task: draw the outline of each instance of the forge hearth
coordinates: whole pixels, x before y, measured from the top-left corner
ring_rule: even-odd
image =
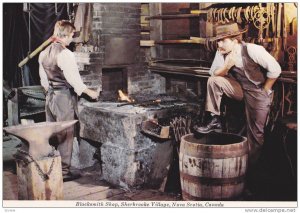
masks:
[[[102,71],[102,86],[101,99],[105,101],[112,101],[116,100],[116,97],[118,93],[118,90],[121,90],[127,93],[127,72],[126,68],[103,68]]]
[[[120,102],[97,102],[93,103],[89,102],[82,103],[79,108],[80,132],[80,137],[97,142],[101,144],[102,175],[105,180],[115,185],[130,187],[142,186],[159,187],[168,173],[168,169],[173,155],[173,145],[172,140],[161,141],[151,138],[141,132],[141,123],[146,120],[154,118],[166,121],[180,115],[191,115],[195,116],[199,110],[197,105],[184,103],[179,101],[169,104],[153,105],[146,107],[131,105],[127,105],[119,107]]]

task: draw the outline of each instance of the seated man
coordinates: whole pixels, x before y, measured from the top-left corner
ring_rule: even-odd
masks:
[[[197,132],[205,134],[214,131],[221,131],[220,112],[220,106],[223,93],[230,98],[238,100],[244,100],[245,104],[245,108],[247,125],[247,135],[249,147],[249,158],[250,164],[255,163],[259,156],[264,140],[264,129],[268,114],[270,109],[272,97],[272,87],[281,72],[281,68],[277,61],[262,46],[250,43],[246,43],[242,41],[242,34],[248,30],[240,30],[236,23],[226,24],[216,26],[216,36],[210,39],[213,41],[217,41],[218,47],[215,57],[210,70],[211,77],[208,79],[207,86],[206,111],[210,112],[211,116],[210,121],[204,126],[194,127]]]

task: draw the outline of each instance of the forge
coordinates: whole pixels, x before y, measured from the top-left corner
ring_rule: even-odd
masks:
[[[155,118],[161,126],[169,126],[172,118],[189,115],[194,118],[199,111],[199,104],[193,104],[179,100],[178,98],[172,97],[173,93],[168,93],[168,88],[174,88],[173,92],[179,94],[182,87],[187,89],[200,90],[199,85],[185,83],[179,87],[159,74],[149,72],[145,59],[149,59],[148,50],[141,46],[141,28],[140,19],[141,11],[140,4],[113,4],[95,3],[94,8],[92,35],[93,39],[89,42],[95,47],[94,52],[86,52],[79,49],[75,53],[76,59],[80,69],[80,73],[85,84],[90,88],[101,90],[100,102],[86,102],[80,99],[79,110],[80,136],[81,140],[78,153],[80,160],[76,161],[80,168],[91,166],[96,161],[95,156],[100,161],[102,178],[110,183],[118,186],[131,187],[148,186],[152,188],[159,187],[167,175],[173,155],[173,144],[172,140],[157,138],[141,132],[141,123]],[[118,101],[118,90],[121,90],[135,100],[134,105]],[[121,12],[114,11],[126,11],[126,16]]]
[[[161,98],[162,102],[151,105],[143,106],[138,104],[130,105],[120,105],[120,102],[97,102],[93,103],[89,102],[82,103],[79,108],[80,133],[80,137],[100,143],[102,168],[102,173],[104,180],[116,185],[129,187],[148,186],[154,188],[159,187],[167,175],[173,156],[173,141],[169,139],[162,140],[146,134],[142,133],[141,128],[142,122],[151,119],[155,119],[162,125],[169,125],[172,118],[186,115],[195,116],[199,110],[196,104],[186,103],[169,96],[156,96],[150,97],[142,99],[148,103],[147,100]],[[141,103],[142,98],[138,97],[137,102]]]

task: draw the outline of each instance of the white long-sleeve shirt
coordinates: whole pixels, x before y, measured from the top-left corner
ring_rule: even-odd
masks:
[[[258,45],[250,43],[247,43],[247,50],[249,55],[253,61],[261,66],[267,70],[267,77],[270,78],[278,78],[281,72],[281,68],[279,64],[272,55],[267,52],[263,46]],[[224,66],[225,60],[224,61],[224,56],[218,51],[217,51],[211,67],[209,71],[210,75],[214,75],[214,72],[218,69]],[[242,53],[242,47],[243,46],[239,45],[239,49],[237,52],[237,54],[235,66],[239,68],[243,68]]]
[[[68,83],[73,87],[75,92],[80,96],[82,93],[87,87],[83,82],[79,73],[79,70],[76,62],[74,53],[69,50],[67,48],[63,50],[57,55],[57,63],[58,67],[62,70],[65,77]],[[42,65],[43,58],[45,57],[45,53],[41,52],[39,56],[39,70],[40,80],[41,84],[44,88],[47,91],[49,87],[49,82],[45,71]]]

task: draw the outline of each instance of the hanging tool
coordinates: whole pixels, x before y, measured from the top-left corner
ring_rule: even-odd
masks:
[[[281,30],[281,17],[282,13],[281,12],[282,10],[281,5],[282,7],[281,3],[278,3],[277,8],[276,28],[276,37],[274,39],[273,43],[273,47],[271,51],[271,55],[277,60],[281,59],[282,57],[282,52],[281,50],[282,42],[280,42]]]
[[[287,15],[286,17],[287,12],[285,4],[283,4],[283,19],[282,23],[283,27],[282,25],[283,31],[283,37],[282,35],[283,39],[282,38],[283,45],[283,50],[285,51],[287,48],[287,18],[286,20]]]
[[[272,32],[273,30],[272,36],[274,37],[276,33],[276,28],[275,13],[276,15],[275,11],[276,7],[275,9],[275,4],[273,3],[271,3],[271,10],[270,8],[271,12],[271,16],[272,26]]]
[[[269,16],[270,14],[270,23],[272,19],[271,15],[270,4],[270,3],[266,3],[266,12]],[[269,31],[270,25],[268,25],[268,26],[265,30],[265,38],[269,38]]]
[[[288,70],[290,71],[294,71],[294,66],[296,63],[296,55],[297,51],[296,47],[290,46],[287,48],[288,58]]]
[[[278,3],[278,7],[277,20],[277,27],[276,25],[277,29],[276,36],[278,38],[280,38],[281,34],[281,17],[282,7],[281,3]]]

